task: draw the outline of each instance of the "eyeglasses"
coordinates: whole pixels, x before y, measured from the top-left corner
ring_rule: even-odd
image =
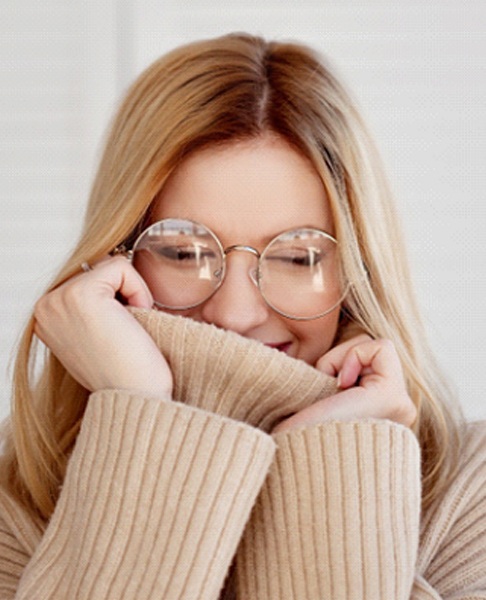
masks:
[[[328,314],[340,304],[348,291],[349,285],[345,283],[341,271],[337,240],[326,232],[312,228],[299,228],[284,232],[273,238],[261,253],[255,248],[245,245],[234,245],[224,248],[218,238],[208,227],[190,220],[171,218],[156,222],[142,232],[127,255],[148,286],[154,298],[154,303],[158,308],[179,311],[190,309],[200,305],[212,297],[225,279],[227,256],[233,252],[247,252],[253,255],[258,263],[249,272],[249,276],[260,292],[267,305],[281,315],[294,320],[312,320]]]

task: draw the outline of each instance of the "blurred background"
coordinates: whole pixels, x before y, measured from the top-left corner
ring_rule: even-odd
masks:
[[[470,419],[486,418],[486,397],[481,377],[486,370],[486,319],[484,310],[486,287],[486,29],[486,4],[482,1],[427,0],[404,2],[400,0],[236,0],[224,3],[213,0],[116,0],[69,2],[62,0],[1,0],[0,15],[0,240],[0,418],[9,414],[9,366],[16,341],[38,295],[45,289],[76,240],[107,123],[129,82],[159,55],[181,43],[234,31],[246,31],[272,38],[301,40],[316,47],[329,58],[353,94],[374,133],[396,195],[409,246],[412,269],[431,342]]]

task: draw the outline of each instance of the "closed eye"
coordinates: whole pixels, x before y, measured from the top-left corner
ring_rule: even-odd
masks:
[[[283,265],[285,264],[290,266],[303,267],[308,267],[313,266],[321,262],[324,257],[324,253],[320,250],[316,250],[311,248],[307,248],[302,250],[297,249],[280,253],[270,254],[265,257],[268,260],[277,261]]]
[[[166,246],[156,246],[153,250],[156,254],[163,258],[171,261],[183,263],[196,262],[200,262],[203,260],[211,260],[215,258],[214,252],[206,248],[198,246],[179,246],[170,245]]]

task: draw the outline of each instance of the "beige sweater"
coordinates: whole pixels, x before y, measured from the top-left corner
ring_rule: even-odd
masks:
[[[462,469],[437,507],[420,516],[420,451],[411,430],[387,421],[332,422],[271,437],[267,432],[279,418],[333,392],[336,382],[303,363],[264,346],[204,324],[151,311],[133,311],[170,361],[175,377],[174,399],[142,397],[122,390],[105,390],[92,394],[53,517],[47,527],[33,521],[5,492],[0,492],[0,597],[27,600],[135,600],[156,599],[217,600],[226,581],[224,596],[246,600],[469,600],[486,599],[486,436],[484,424],[468,427]]]

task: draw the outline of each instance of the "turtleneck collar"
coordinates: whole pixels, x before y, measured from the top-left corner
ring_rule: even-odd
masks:
[[[154,310],[131,309],[131,312],[153,339],[170,364],[174,378],[174,400],[243,421],[269,432],[279,421],[313,403],[336,392],[336,379],[317,370],[301,360],[291,358],[275,349],[212,325]]]

